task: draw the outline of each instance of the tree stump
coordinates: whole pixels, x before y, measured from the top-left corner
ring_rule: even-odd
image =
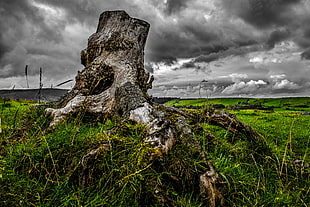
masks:
[[[220,183],[221,179],[209,158],[193,135],[193,130],[187,122],[188,119],[195,120],[196,115],[190,114],[184,111],[162,105],[155,104],[151,99],[147,92],[152,86],[153,77],[148,74],[144,69],[144,48],[150,26],[147,22],[131,17],[124,11],[109,11],[101,13],[97,31],[89,37],[87,49],[81,51],[81,61],[85,68],[77,74],[75,87],[63,98],[58,103],[59,108],[55,109],[50,108],[46,109],[46,114],[53,117],[49,127],[52,127],[65,120],[72,114],[82,110],[83,112],[91,114],[98,117],[109,118],[122,122],[124,120],[132,120],[138,123],[146,126],[147,136],[144,141],[151,144],[156,149],[156,153],[151,155],[154,159],[167,156],[170,150],[175,144],[177,140],[181,140],[199,152],[209,169],[209,170],[199,176],[200,183],[199,187],[202,195],[209,199],[210,206],[216,206],[219,202],[223,201],[223,193],[215,187]],[[233,117],[226,113],[221,115],[205,114],[205,120],[213,124],[221,126],[235,133],[241,128],[253,135],[254,139],[260,139],[259,135]],[[233,120],[234,125],[229,124]]]
[[[147,94],[147,90],[151,88],[152,78],[144,70],[144,48],[150,26],[147,22],[130,17],[126,12],[122,11],[103,12],[100,17],[97,32],[90,36],[88,40],[88,47],[81,52],[81,62],[85,67],[76,77],[76,83],[74,87],[60,102],[61,109],[48,109],[47,113],[53,116],[52,126],[65,119],[74,112],[82,108],[88,113],[100,115],[108,114],[121,119],[128,118],[131,111],[143,105],[151,99]]]

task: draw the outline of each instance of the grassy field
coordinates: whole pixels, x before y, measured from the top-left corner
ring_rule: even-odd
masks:
[[[187,177],[189,171],[199,171],[203,166],[196,154],[185,148],[180,144],[176,145],[163,165],[147,164],[146,159],[152,149],[144,143],[145,130],[144,126],[124,122],[117,133],[112,136],[107,135],[103,132],[111,128],[116,124],[109,120],[105,123],[87,121],[87,117],[76,116],[49,132],[45,131],[50,120],[44,116],[44,107],[30,107],[35,102],[0,100],[1,131],[0,136],[0,206],[160,206],[150,196],[155,187],[167,182],[165,194],[170,197],[172,206],[203,206],[198,194],[189,182],[181,186],[175,186],[170,178],[181,179]],[[309,166],[310,128],[310,115],[304,115],[310,108],[310,98],[260,99],[214,99],[180,100],[167,103],[167,105],[182,106],[187,106],[191,105],[208,107],[214,104],[223,104],[229,112],[236,114],[237,118],[253,127],[264,137],[270,150],[259,152],[253,150],[252,144],[244,140],[242,135],[237,135],[207,123],[203,124],[203,131],[195,131],[195,135],[203,145],[222,177],[227,187],[225,206],[310,206],[310,170]],[[109,149],[101,153],[92,168],[88,170],[86,175],[81,175],[81,158],[96,147],[108,145]],[[254,109],[240,110],[233,110],[236,105],[259,105],[275,108],[271,111]],[[91,183],[82,187],[78,184],[84,176],[91,178]],[[206,135],[210,132],[216,137],[211,138]]]
[[[203,99],[183,100],[179,100],[171,101],[165,104],[172,106],[199,106],[210,105],[221,104],[228,108],[228,109],[233,107],[235,106],[256,105],[260,105],[264,107],[274,107],[274,111],[309,111],[310,113],[310,98],[306,97],[298,97],[294,98],[262,98],[258,99],[254,98],[221,98]]]

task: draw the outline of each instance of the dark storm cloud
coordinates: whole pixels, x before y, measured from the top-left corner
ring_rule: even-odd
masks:
[[[53,76],[56,74],[70,74],[70,68],[73,72],[80,68],[79,59],[79,52],[86,44],[82,45],[81,39],[70,39],[71,38],[80,38],[84,34],[83,38],[86,42],[89,34],[93,33],[98,22],[98,16],[105,10],[122,8],[124,5],[124,9],[129,8],[128,4],[124,1],[111,1],[103,2],[99,0],[79,0],[81,1],[69,0],[64,1],[60,0],[0,0],[0,28],[1,32],[0,39],[0,77],[24,76],[24,65],[29,64],[29,74],[33,75],[38,73],[37,68],[45,67],[47,75]],[[76,24],[81,26],[72,29],[70,34],[65,33],[66,29]],[[93,31],[87,31],[92,27]],[[73,31],[80,28],[80,31]],[[68,35],[72,35],[69,39]]]
[[[1,32],[0,39],[0,44],[1,48],[0,57],[1,58],[8,52],[14,48],[14,43],[21,34],[20,28],[16,27],[18,28],[15,29],[20,31],[13,31],[13,34],[9,35],[8,33],[11,27],[16,25],[17,24],[20,26],[24,23],[26,18],[33,20],[38,18],[32,14],[36,12],[31,8],[27,2],[28,1],[8,0],[3,0],[5,1],[0,1],[0,16],[1,14],[0,27]]]
[[[309,23],[310,19],[309,2],[302,0],[238,0],[230,1],[222,0],[221,2],[226,11],[232,16],[236,16],[240,18],[257,29],[263,32],[269,33],[269,36],[266,40],[266,44],[271,48],[278,42],[288,39],[293,39],[300,47],[306,48],[310,46],[310,32]],[[271,28],[273,31],[269,32]]]
[[[166,7],[166,13],[170,15],[171,14],[180,12],[183,8],[186,8],[186,5],[189,0],[167,0]]]
[[[267,45],[271,48],[273,48],[275,44],[286,39],[290,36],[291,32],[287,29],[282,29],[284,30],[277,29],[279,30],[276,30],[271,33],[267,42]]]
[[[199,55],[196,59],[195,57],[192,61],[184,63],[182,66],[182,68],[192,68],[201,69],[197,63],[208,63],[216,60],[220,58],[221,57],[220,53],[210,53],[212,54],[204,55]]]
[[[183,68],[195,68],[196,66],[194,62],[192,61],[188,62],[187,62],[182,65]]]
[[[247,22],[255,26],[260,28],[264,28],[276,25],[286,25],[296,20],[295,13],[292,6],[298,4],[302,2],[301,0],[238,0],[230,1],[222,0],[224,7],[229,11],[237,15]]]
[[[195,62],[210,62],[216,60],[220,57],[220,54],[218,53],[210,53],[212,54],[198,56],[195,60]]]
[[[224,58],[233,55],[241,56],[250,52],[255,51],[259,51],[264,50],[264,47],[257,44],[253,44],[256,42],[252,42],[250,43],[254,45],[246,45],[244,46],[238,45],[238,47],[233,47],[226,49],[222,48],[222,50],[218,50],[217,52],[206,53],[202,55],[200,55],[194,58],[193,59],[192,61],[184,63],[182,66],[184,68],[195,68],[199,69],[196,63],[209,63],[213,61],[219,60],[220,58]]]
[[[34,35],[36,35],[40,38],[54,41],[58,42],[62,40],[61,29],[65,26],[60,24],[56,26],[58,27],[53,27],[45,22],[43,14],[39,12],[38,8],[34,7],[33,5],[29,3],[31,1],[8,0],[4,0],[0,2],[1,10],[0,9],[1,19],[0,24],[1,28],[2,36],[11,37],[12,39],[19,40],[23,38],[27,35],[25,30],[27,30],[26,25],[27,23],[31,24],[32,28],[28,28],[30,32]],[[6,32],[10,32],[7,36]],[[11,44],[15,42],[10,42]]]
[[[258,29],[254,32],[251,26],[244,25],[240,26],[238,22],[234,22],[235,18],[226,13],[221,13],[224,8],[217,7],[215,11],[208,13],[208,4],[204,5],[199,5],[193,6],[197,1],[186,0],[188,1],[167,1],[167,5],[174,6],[175,9],[172,17],[168,16],[164,16],[166,22],[155,21],[153,22],[151,18],[151,32],[147,42],[146,60],[154,62],[164,62],[169,65],[175,62],[180,58],[196,58],[200,56],[206,57],[206,62],[212,61],[227,55],[241,55],[248,51],[242,49],[238,49],[247,46],[251,47],[261,43],[267,43],[271,47],[276,43],[286,38],[286,29],[277,29],[270,33],[270,37],[265,35],[269,33]],[[240,9],[240,12],[245,10],[250,12],[249,3],[246,7],[248,0],[227,1],[223,0],[223,4],[228,7],[225,9],[230,12],[235,9]],[[283,2],[283,7],[290,5]],[[208,18],[205,14],[211,14]],[[218,17],[213,16],[215,12]],[[215,5],[219,5],[217,1]],[[211,58],[215,56],[218,58]]]
[[[296,38],[295,41],[299,46],[303,48],[307,48],[310,47],[310,25],[308,25],[303,28],[303,30],[302,35]],[[310,18],[308,19],[309,21],[307,22],[310,22]]]
[[[1,77],[17,76],[22,75],[27,59],[32,53],[28,51],[27,44],[34,43],[32,44],[47,42],[59,43],[63,39],[61,31],[62,31],[63,25],[57,25],[57,27],[53,27],[45,23],[44,18],[37,8],[30,4],[30,1],[8,0],[0,1],[1,10],[0,11],[1,16],[0,25],[1,34],[0,41],[1,50],[0,55],[0,68],[10,68],[10,70],[0,73]]]
[[[227,45],[224,43],[215,43],[205,42],[205,43],[182,37],[175,36],[174,38],[165,37],[165,40],[158,41],[154,41],[149,43],[149,47],[150,51],[147,54],[147,60],[157,62],[164,62],[169,65],[175,62],[179,58],[191,58],[199,56],[202,54],[206,54],[215,53],[228,49]]]
[[[97,16],[105,9],[98,6],[99,2],[95,1],[81,0],[82,1],[66,0],[67,1],[59,0],[40,0],[40,3],[44,3],[44,4],[61,8],[66,10],[67,14],[67,21],[74,21],[81,22],[85,24],[87,24],[96,25],[98,20],[97,21]]]
[[[304,51],[301,55],[301,58],[304,59],[310,60],[310,46],[308,49]]]
[[[160,25],[152,29],[152,25],[148,44],[147,59],[148,61],[159,62],[164,62],[169,65],[176,61],[179,58],[195,58],[201,56],[205,57],[211,61],[217,59],[212,56],[221,57],[218,53],[221,53],[228,50],[233,51],[238,49],[232,49],[247,46],[256,45],[257,41],[245,33],[239,35],[239,31],[231,29],[224,28],[224,26],[213,24],[206,24],[206,22],[200,19],[184,19],[180,18],[178,22],[170,25]],[[200,62],[202,62],[201,57],[200,58]],[[207,59],[206,62],[210,62]]]
[[[130,0],[77,0],[65,0],[67,1],[61,0],[41,0],[38,2],[48,5],[61,8],[66,10],[67,16],[67,21],[72,22],[76,22],[81,23],[90,27],[96,27],[98,22],[98,18],[102,12],[109,10],[125,10],[129,15],[134,16],[141,18],[141,14],[143,17],[143,13],[147,13],[147,11],[143,11],[143,7],[140,7]],[[173,7],[174,3],[170,3],[172,4],[168,8]]]
[[[3,36],[2,38],[2,33],[0,36],[0,60],[2,59],[5,54],[9,51],[10,51],[11,48],[10,48],[9,44],[8,44],[5,42]],[[1,26],[0,24],[0,28],[1,30]]]
[[[304,30],[304,34],[303,34],[305,38],[310,38],[310,26],[306,27]]]
[[[218,40],[219,37],[215,30],[215,28],[211,28],[205,25],[201,25],[201,23],[199,22],[195,22],[185,22],[180,25],[180,27],[181,31],[190,37],[193,37],[197,40],[195,41],[207,42],[211,42],[215,40]]]

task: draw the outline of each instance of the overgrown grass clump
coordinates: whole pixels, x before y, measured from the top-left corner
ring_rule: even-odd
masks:
[[[12,123],[8,120],[15,118],[7,116],[4,120],[11,124],[6,125],[1,134],[0,188],[0,206],[156,206],[165,204],[171,206],[202,206],[197,190],[198,176],[207,169],[201,161],[200,155],[180,142],[171,152],[172,156],[169,156],[163,160],[150,159],[151,155],[157,151],[144,142],[146,133],[144,126],[129,122],[117,125],[109,120],[104,123],[86,123],[77,116],[58,126],[51,131],[46,131],[50,120],[44,116],[44,107],[32,108],[19,113],[19,122],[12,127]],[[84,166],[82,162],[84,156],[101,146],[102,150]],[[106,132],[110,130],[113,131],[112,135]]]
[[[73,115],[71,119],[50,131],[46,131],[50,120],[44,116],[44,107],[29,107],[34,103],[7,101],[11,105],[6,105],[1,107],[0,160],[0,206],[162,206],[204,206],[197,188],[199,175],[204,173],[207,169],[199,154],[180,140],[165,158],[158,160],[149,159],[157,151],[144,142],[146,134],[144,126],[129,122],[117,124],[109,120],[104,123],[98,121],[89,123],[88,118]],[[309,175],[309,169],[310,117],[300,113],[282,112],[268,112],[256,110],[235,111],[238,118],[253,127],[265,137],[267,143],[271,150],[257,153],[241,134],[236,135],[217,127],[211,126],[206,123],[194,132],[199,141],[211,158],[227,187],[226,194],[226,206],[308,206],[310,202]],[[82,163],[86,155],[98,148],[102,150],[86,163]],[[207,136],[210,131],[215,137]]]

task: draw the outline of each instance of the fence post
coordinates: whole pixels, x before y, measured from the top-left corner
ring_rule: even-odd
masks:
[[[39,87],[39,103],[40,105],[41,97],[41,90],[43,86],[42,81],[42,69],[40,66],[40,75],[39,80],[40,78]]]

